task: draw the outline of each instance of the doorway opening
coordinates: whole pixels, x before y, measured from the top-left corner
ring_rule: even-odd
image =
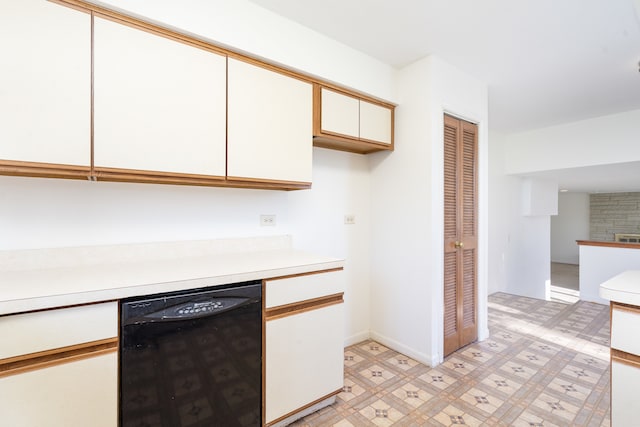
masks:
[[[551,262],[550,300],[553,301],[572,304],[576,302],[580,299],[579,284],[579,265],[557,262]]]

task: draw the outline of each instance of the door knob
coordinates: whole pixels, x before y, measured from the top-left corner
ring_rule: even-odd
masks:
[[[456,241],[454,244],[455,248],[462,248],[464,247],[464,243],[460,241]]]

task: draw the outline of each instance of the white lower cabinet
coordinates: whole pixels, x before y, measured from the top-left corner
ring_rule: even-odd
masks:
[[[613,302],[611,306],[611,423],[613,427],[638,425],[638,408],[640,404],[640,398],[637,392],[640,381],[640,348],[637,337],[640,326],[640,307],[620,304]]]
[[[611,391],[611,424],[613,427],[638,425],[638,406],[640,402],[638,398],[637,388],[640,383],[640,366],[636,366],[618,361],[613,360],[611,364],[611,382],[612,386]]]
[[[265,354],[265,425],[284,425],[294,420],[310,408],[319,409],[313,405],[332,399],[343,386],[344,311],[343,296],[343,271],[334,271],[328,273],[324,273],[267,281],[265,292],[266,297]],[[304,292],[296,294],[304,299],[294,301],[285,301],[280,295],[275,298],[269,298],[270,288],[275,295],[296,285],[306,288]],[[280,304],[271,307],[270,302]]]
[[[15,427],[33,427],[37,426],[58,427],[113,427],[117,425],[117,353],[113,352],[108,354],[97,356],[6,377],[0,377],[0,412],[3,425]]]
[[[118,317],[118,304],[114,302],[103,303],[34,312],[0,317],[0,334],[3,338],[3,343],[0,347],[0,425],[15,427],[86,427],[113,427],[117,425],[118,374],[117,339]]]
[[[270,423],[303,407],[308,404],[328,395],[343,387],[343,336],[339,332],[343,327],[343,305],[335,305],[315,310],[267,322],[266,329],[266,422]]]

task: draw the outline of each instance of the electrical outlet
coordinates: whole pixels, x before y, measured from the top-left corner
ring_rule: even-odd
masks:
[[[260,215],[260,225],[263,226],[275,226],[276,224],[276,215],[274,214],[264,214]]]
[[[355,215],[351,214],[348,214],[344,216],[344,224],[351,225],[355,224]]]

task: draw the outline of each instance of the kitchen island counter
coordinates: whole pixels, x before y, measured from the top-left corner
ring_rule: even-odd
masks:
[[[640,270],[628,270],[613,277],[600,285],[600,296],[605,299],[614,302],[636,306],[640,306]]]

